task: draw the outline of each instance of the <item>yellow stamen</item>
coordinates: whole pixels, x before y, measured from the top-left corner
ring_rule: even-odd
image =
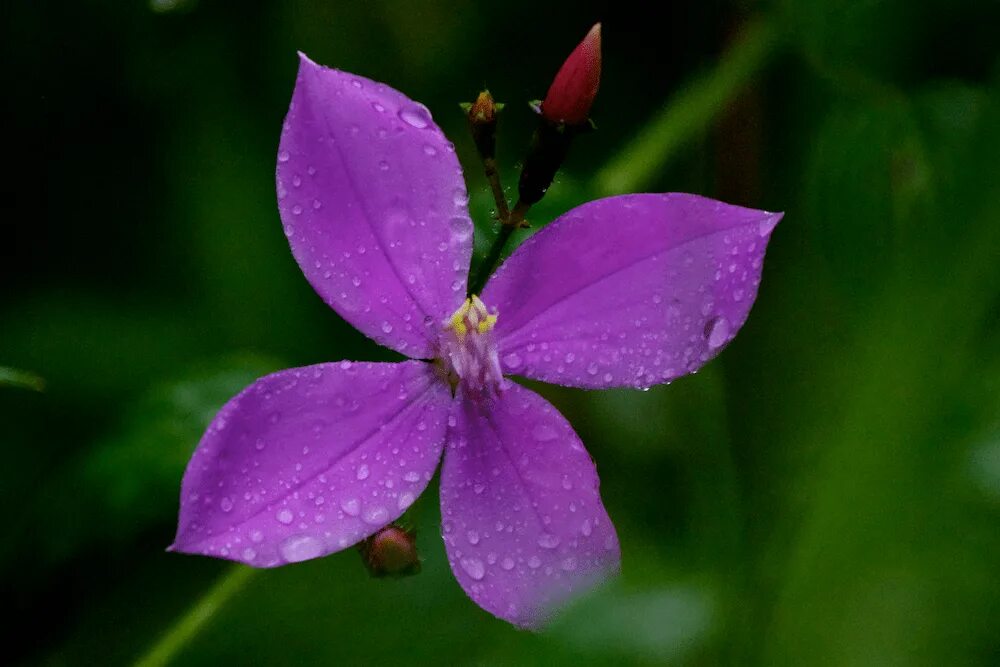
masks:
[[[496,314],[490,314],[484,320],[479,322],[477,326],[478,333],[484,334],[493,329],[497,321],[498,317]]]

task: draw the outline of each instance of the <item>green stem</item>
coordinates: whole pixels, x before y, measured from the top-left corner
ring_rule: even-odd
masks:
[[[7,367],[0,367],[0,386],[5,385],[38,391],[43,391],[45,383],[41,377],[33,373]]]
[[[469,294],[479,294],[490,276],[499,264],[504,250],[514,231],[523,225],[525,216],[530,206],[519,200],[515,207],[502,222],[500,230],[494,240],[486,257],[480,265],[469,284]]]
[[[662,168],[684,143],[702,132],[762,67],[778,42],[778,31],[770,20],[758,19],[747,24],[742,37],[725,52],[714,69],[691,82],[673,98],[619,154],[597,173],[593,181],[594,190],[604,195],[640,191],[651,184],[661,172]]]
[[[149,651],[134,663],[135,667],[159,667],[169,664],[177,654],[214,616],[219,609],[238,592],[259,570],[239,565],[234,566],[213,585],[157,642]]]

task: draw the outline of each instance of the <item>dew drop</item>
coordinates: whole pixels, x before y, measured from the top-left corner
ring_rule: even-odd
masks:
[[[465,558],[460,561],[461,568],[474,580],[481,580],[485,575],[485,567],[481,560],[474,558]]]
[[[286,151],[282,151],[278,153],[278,162],[283,163],[287,163],[290,158],[290,154]]]
[[[729,324],[726,318],[722,317],[718,317],[708,321],[706,328],[706,335],[708,347],[713,350],[719,348],[727,341],[729,334]]]
[[[384,507],[378,506],[373,506],[366,509],[363,514],[362,519],[367,523],[371,525],[383,525],[388,521],[389,515],[388,511]]]
[[[479,533],[474,530],[469,530],[467,533],[467,539],[470,545],[474,545],[478,544],[480,540]]]
[[[366,464],[361,464],[358,468],[356,472],[356,477],[358,481],[364,480],[368,478],[370,473],[369,468]]]
[[[437,150],[429,144],[425,144],[423,147],[423,151],[426,155],[430,156],[434,156],[437,154]]]
[[[518,354],[512,352],[507,355],[503,358],[504,363],[508,368],[513,369],[519,368],[521,366],[522,360]]]
[[[501,562],[501,566],[504,570],[509,571],[513,569],[515,565],[513,559],[509,557],[505,557]]]
[[[544,533],[536,540],[539,546],[546,549],[554,549],[559,545],[560,541],[559,537],[555,535]]]
[[[322,552],[322,543],[317,539],[311,536],[305,535],[292,536],[284,540],[279,546],[279,550],[283,558],[288,562],[294,563],[303,561],[318,557]]]
[[[532,434],[535,439],[540,442],[544,442],[552,440],[557,437],[556,431],[549,424],[538,424],[532,429]]]
[[[409,492],[404,492],[399,496],[398,501],[398,508],[401,510],[405,510],[411,506],[415,500],[414,494]]]
[[[356,499],[353,498],[342,501],[341,508],[345,514],[353,517],[359,515],[360,511],[360,502]]]
[[[418,129],[424,129],[430,124],[431,120],[429,112],[421,106],[409,106],[400,110],[399,117],[407,124]]]
[[[276,515],[276,519],[281,523],[286,525],[290,524],[294,520],[294,516],[291,510],[284,508],[279,511]]]
[[[220,509],[224,512],[230,512],[233,508],[233,502],[230,497],[226,496],[220,500]]]

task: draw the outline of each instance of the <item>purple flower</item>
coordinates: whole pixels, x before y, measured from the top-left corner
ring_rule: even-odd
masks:
[[[277,182],[280,215],[295,258],[315,290],[335,311],[372,339],[410,358],[400,363],[331,362],[279,372],[258,380],[223,407],[205,433],[184,474],[178,534],[172,549],[270,567],[316,558],[354,545],[399,517],[428,485],[441,459],[442,533],[452,570],[468,596],[490,613],[521,626],[536,627],[559,600],[617,571],[620,553],[615,530],[602,504],[595,465],[565,418],[538,394],[504,378],[508,374],[579,388],[649,387],[697,370],[730,341],[746,318],[755,297],[767,240],[781,215],[733,206],[689,194],[639,194],[595,200],[566,213],[522,244],[491,278],[480,297],[465,298],[473,232],[462,173],[453,148],[424,107],[383,84],[317,65],[303,56],[278,155]]]

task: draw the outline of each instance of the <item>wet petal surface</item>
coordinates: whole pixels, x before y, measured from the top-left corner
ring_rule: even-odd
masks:
[[[594,464],[566,419],[538,394],[514,384],[490,402],[456,399],[441,478],[442,531],[451,567],[463,589],[478,604],[496,616],[525,627],[541,626],[551,609],[573,593],[584,590],[617,570],[620,556],[616,533],[599,497],[599,482]]]
[[[279,212],[295,258],[313,287],[331,307],[369,337],[412,358],[430,357],[441,320],[451,314],[464,300],[471,248],[472,223],[467,210],[468,197],[454,149],[424,107],[384,84],[317,65],[302,55],[297,82],[281,138],[277,166]]]
[[[587,388],[648,387],[697,370],[728,344],[745,321],[755,299],[768,239],[782,215],[729,205],[699,196],[684,194],[641,194],[607,198],[584,204],[554,221],[519,247],[488,282],[482,297],[502,314],[495,329],[499,342],[503,372],[559,384]]]
[[[424,362],[411,361],[402,363],[330,363],[282,371],[260,379],[224,406],[211,424],[188,465],[182,485],[179,527],[173,550],[225,558],[260,567],[270,567],[313,558],[343,549],[370,535],[403,513],[425,488],[436,467],[442,451],[451,395]]]

